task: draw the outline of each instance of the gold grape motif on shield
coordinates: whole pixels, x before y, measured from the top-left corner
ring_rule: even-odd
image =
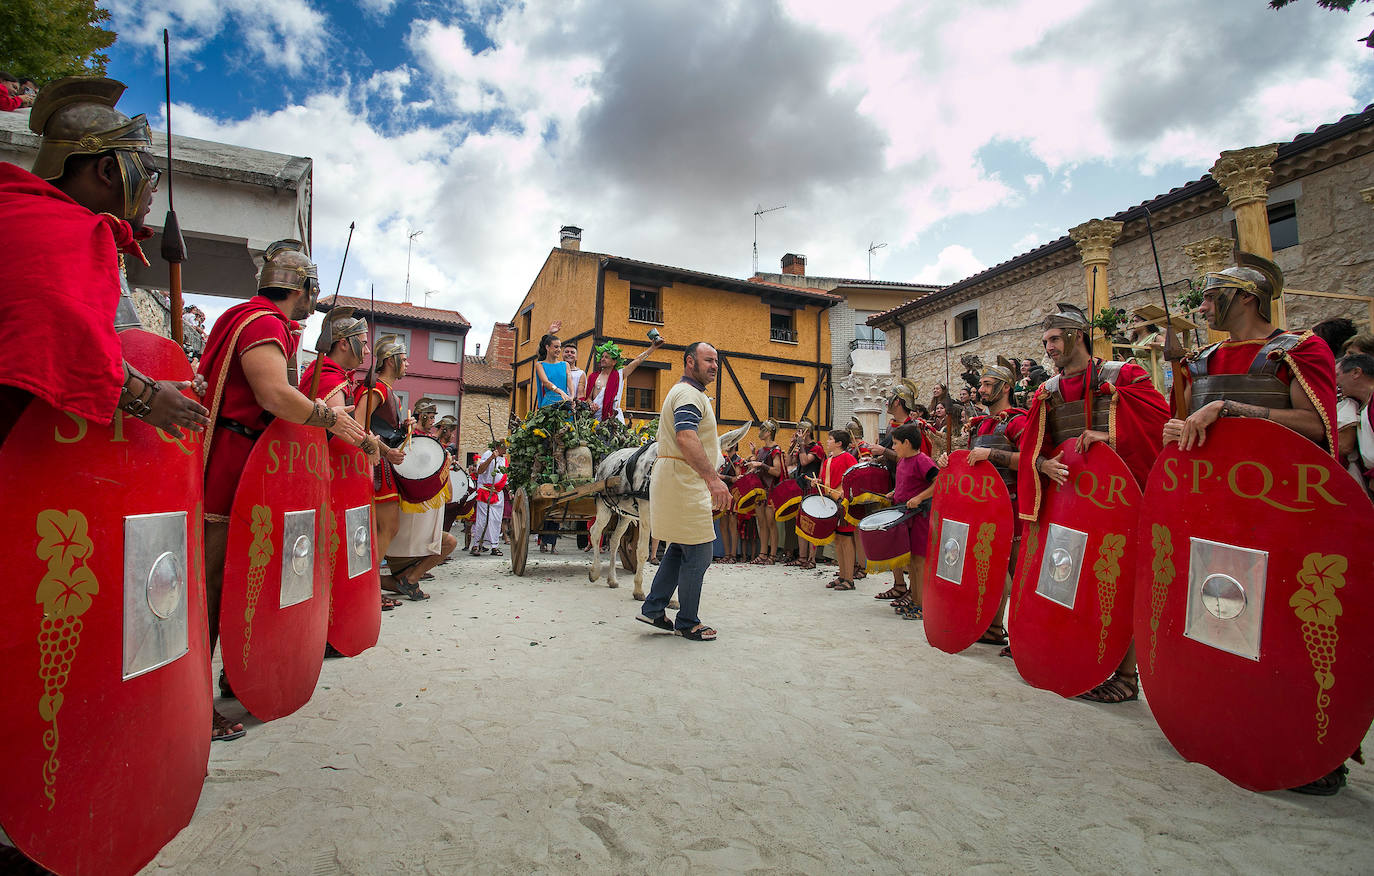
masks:
[[[1099,556],[1093,567],[1097,578],[1101,626],[1097,658],[1100,663],[1104,659],[1106,644],[1117,592],[1117,582],[1120,572],[1120,560],[1123,554],[1126,540],[1124,535],[1116,534],[1106,534],[1099,547]]]
[[[247,579],[247,604],[244,612],[245,628],[243,651],[243,667],[247,669],[249,658],[253,618],[255,614],[258,600],[273,553],[271,537],[273,527],[270,507],[262,505],[254,505],[251,510],[251,531],[254,536],[249,548],[249,569]]]
[[[1324,740],[1330,720],[1326,710],[1331,704],[1330,690],[1334,687],[1334,666],[1338,639],[1337,620],[1344,611],[1335,591],[1344,586],[1348,565],[1346,557],[1339,555],[1326,555],[1314,552],[1307,555],[1297,576],[1300,587],[1290,598],[1289,604],[1301,622],[1301,630],[1317,686],[1316,737],[1319,743]]]

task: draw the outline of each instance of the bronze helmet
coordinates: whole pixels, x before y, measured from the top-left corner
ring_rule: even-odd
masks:
[[[361,359],[363,355],[363,337],[367,334],[368,326],[366,319],[355,317],[356,308],[349,306],[334,306],[326,313],[315,348],[318,353],[327,354],[334,344],[342,340],[349,340],[355,356]]]
[[[264,263],[258,279],[258,289],[277,288],[292,291],[304,291],[309,295],[317,294],[319,289],[317,268],[305,252],[305,246],[300,240],[284,239],[269,244],[264,252]]]
[[[1271,303],[1280,296],[1284,285],[1284,276],[1280,267],[1272,261],[1248,252],[1238,252],[1237,257],[1237,266],[1218,272],[1207,274],[1203,294],[1215,289],[1214,321],[1217,328],[1224,330],[1229,310],[1237,292],[1243,292],[1256,296],[1258,303],[1258,313],[1266,321],[1271,321]]]

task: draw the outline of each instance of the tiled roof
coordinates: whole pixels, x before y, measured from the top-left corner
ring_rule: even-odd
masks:
[[[1072,237],[1064,236],[950,285],[935,293],[906,302],[869,318],[867,322],[871,325],[893,319],[917,306],[950,297],[1005,272],[1021,267],[1073,246]],[[1369,104],[1361,112],[1347,115],[1335,122],[1320,126],[1313,131],[1299,135],[1289,142],[1278,145],[1276,163],[1319,147],[1342,136],[1374,124],[1374,104]],[[1218,184],[1209,174],[1180,186],[1152,199],[1122,211],[1108,218],[1124,223],[1141,220],[1146,213],[1157,214],[1165,208],[1218,189]]]
[[[463,372],[463,381],[465,390],[495,394],[507,394],[513,386],[513,372],[511,368],[504,368],[488,364],[483,357],[469,355],[465,357]]]
[[[606,254],[583,252],[583,254],[598,257],[607,261],[607,266],[618,270],[624,268],[640,271],[647,275],[657,274],[680,279],[707,287],[757,295],[759,284],[748,280],[703,272]],[[777,286],[787,295],[819,303],[832,304],[844,300],[841,296],[813,289],[806,289],[788,286]],[[771,288],[777,284],[769,284]]]
[[[391,317],[439,327],[469,329],[471,324],[457,311],[416,306],[412,304],[377,300],[375,304],[375,313],[382,318]],[[337,300],[340,305],[356,307],[363,316],[372,313],[374,304],[370,299],[339,295]],[[333,306],[334,296],[318,301],[316,309],[320,312],[326,312]]]

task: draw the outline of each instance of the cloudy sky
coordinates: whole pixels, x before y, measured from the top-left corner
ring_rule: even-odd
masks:
[[[758,223],[759,268],[776,272],[782,253],[804,252],[813,275],[867,277],[870,243],[874,279],[949,283],[1204,174],[1220,150],[1283,140],[1374,102],[1374,52],[1358,42],[1374,25],[1368,13],[1325,12],[1308,0],[1274,12],[1261,0],[966,0],[959,2],[792,0],[464,0],[450,3],[396,0],[105,0],[118,33],[109,73],[131,85],[121,108],[161,117],[161,27],[173,32],[178,133],[314,158],[315,257],[325,278],[334,278],[350,221],[358,221],[343,291],[402,299],[408,231],[419,230],[411,270],[415,302],[460,310],[474,325],[469,341],[485,342],[493,320],[509,320],[565,223],[584,227],[583,248],[744,278],[751,274],[755,208],[787,205]]]

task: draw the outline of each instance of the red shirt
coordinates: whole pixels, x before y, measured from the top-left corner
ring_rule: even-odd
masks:
[[[0,84],[0,111],[15,111],[24,107],[24,103],[22,97],[10,96],[7,86]]]
[[[839,490],[844,473],[851,467],[857,464],[857,460],[845,450],[833,457],[829,457],[822,463],[820,479],[825,486]]]
[[[260,405],[242,369],[241,356],[252,349],[267,344],[277,346],[288,360],[295,355],[301,326],[283,314],[275,302],[261,296],[255,296],[245,304],[233,308],[220,318],[221,322],[237,309],[250,305],[265,311],[268,315],[245,322],[234,343],[226,377],[223,383],[218,416],[232,419],[253,430],[264,430],[270,423],[270,417]]]

